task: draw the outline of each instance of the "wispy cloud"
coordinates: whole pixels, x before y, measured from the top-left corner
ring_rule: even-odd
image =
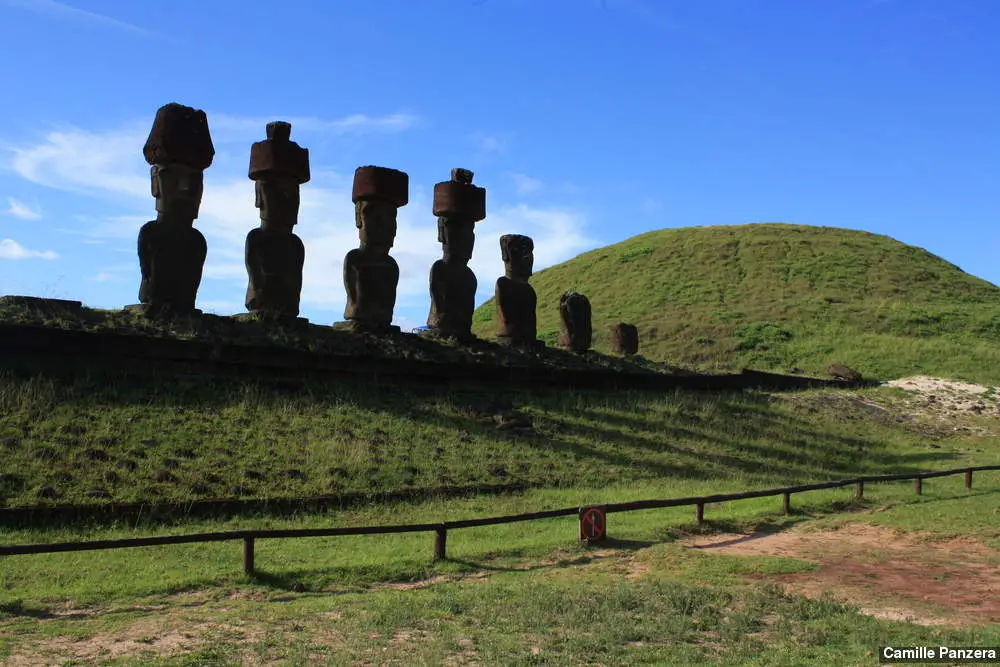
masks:
[[[27,249],[14,240],[9,238],[0,240],[0,259],[7,260],[40,259],[53,260],[58,258],[58,254],[52,251],[36,251]]]
[[[9,208],[4,211],[5,214],[14,216],[26,220],[36,220],[42,217],[41,213],[30,208],[29,206],[18,200],[13,198],[8,198]]]
[[[404,131],[414,127],[419,121],[418,116],[408,113],[395,113],[383,116],[372,116],[365,114],[354,114],[340,119],[324,120],[313,117],[290,117],[279,115],[264,117],[247,117],[222,114],[209,114],[209,123],[212,131],[260,133],[268,122],[279,119],[291,123],[294,129],[302,131],[330,133],[334,135],[361,134],[384,132],[390,133]]]
[[[104,15],[84,10],[53,0],[0,0],[0,5],[21,9],[48,16],[55,19],[69,21],[81,24],[98,25],[117,29],[148,37],[155,36],[153,32],[144,28]]]
[[[542,181],[535,179],[523,174],[513,173],[509,175],[515,181],[516,192],[520,195],[527,195],[539,191],[544,185]]]
[[[662,202],[659,200],[651,197],[647,197],[642,200],[641,208],[644,213],[651,213],[659,211],[662,207]]]

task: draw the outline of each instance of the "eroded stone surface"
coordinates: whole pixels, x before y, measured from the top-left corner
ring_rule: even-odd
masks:
[[[360,247],[347,253],[344,262],[344,282],[348,298],[344,316],[352,329],[376,332],[386,332],[394,330],[391,325],[399,276],[399,266],[389,254],[397,231],[397,209],[408,202],[408,175],[398,170],[374,166],[367,166],[356,169],[352,197],[355,204],[356,224],[359,230]]]
[[[248,233],[245,246],[245,261],[249,279],[245,304],[247,309],[266,318],[296,318],[299,312],[305,249],[301,239],[292,232],[297,222],[300,201],[300,185],[310,180],[308,150],[290,140],[291,124],[273,121],[266,126],[267,139],[252,144],[248,178],[255,180],[255,205],[260,211],[260,227]]]
[[[477,285],[477,277],[468,265],[473,253],[475,238],[475,223],[485,218],[485,189],[472,184],[473,172],[463,169],[452,169],[451,180],[436,184],[434,190],[433,212],[438,218],[438,239],[443,248],[443,257],[432,265],[430,273],[430,287],[431,305],[427,324],[434,335],[462,340],[474,339],[471,329]]]
[[[533,240],[529,237],[521,235],[505,235],[500,238],[501,253],[505,268],[505,275],[497,280],[495,290],[498,328],[497,337],[501,343],[527,347],[541,347],[545,344],[537,339],[537,321],[536,317],[537,296],[529,281],[533,268]]]
[[[615,353],[628,356],[637,354],[639,346],[638,328],[634,325],[626,323],[617,323],[612,328],[612,348]]]
[[[592,320],[591,305],[588,298],[584,295],[576,292],[566,292],[560,298],[560,307],[561,330],[558,340],[558,345],[576,352],[584,352],[590,349],[592,341]]]
[[[206,238],[192,225],[198,216],[203,190],[203,173],[212,163],[214,152],[206,115],[203,111],[172,103],[159,108],[143,152],[151,168],[151,192],[156,201],[157,218],[139,229],[138,252],[141,274],[139,297],[142,310],[152,315],[176,315],[196,312],[195,304],[207,251]]]

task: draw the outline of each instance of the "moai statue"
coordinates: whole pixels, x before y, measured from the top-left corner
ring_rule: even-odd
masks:
[[[359,229],[360,247],[347,253],[344,262],[344,280],[347,297],[345,316],[350,329],[379,333],[398,332],[398,328],[391,325],[399,276],[399,266],[389,254],[397,229],[397,209],[408,204],[408,175],[402,171],[374,166],[365,166],[357,168],[354,178],[352,199],[355,204],[356,225]]]
[[[305,250],[303,242],[292,232],[297,220],[300,202],[300,186],[310,180],[308,151],[290,140],[291,124],[278,121],[266,124],[266,139],[252,144],[248,177],[255,181],[255,205],[260,211],[260,227],[249,231],[245,245],[245,261],[249,279],[245,303],[249,312],[265,317],[286,319],[298,317]]]
[[[591,305],[586,295],[575,292],[566,292],[561,296],[559,305],[561,322],[561,331],[558,338],[558,345],[574,352],[584,352],[591,348],[592,338]]]
[[[138,238],[138,252],[141,274],[139,297],[141,305],[132,307],[152,315],[176,315],[197,313],[195,302],[207,253],[205,237],[192,225],[198,216],[203,190],[203,173],[212,163],[215,154],[205,112],[171,102],[158,110],[151,131],[143,149],[144,157],[151,166],[151,190],[156,202],[157,219],[141,226]]]
[[[472,256],[475,240],[474,224],[485,218],[485,189],[472,184],[473,172],[458,168],[451,171],[451,180],[435,184],[434,190],[433,214],[438,217],[438,241],[443,245],[443,258],[433,264],[430,273],[430,287],[431,305],[427,325],[433,334],[440,337],[468,341],[475,338],[471,331],[477,285],[476,275],[467,265]]]
[[[502,235],[500,239],[501,253],[505,268],[505,275],[496,281],[495,297],[498,325],[498,338],[501,343],[524,347],[544,347],[544,341],[537,340],[536,308],[537,302],[536,294],[529,282],[533,267],[533,242],[531,238],[523,235]]]
[[[615,353],[631,356],[638,352],[639,342],[638,331],[636,326],[628,323],[617,323],[612,328],[612,347]]]

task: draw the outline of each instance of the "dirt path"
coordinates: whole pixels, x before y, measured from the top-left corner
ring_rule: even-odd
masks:
[[[817,598],[827,590],[839,600],[860,606],[863,613],[882,619],[905,620],[924,625],[975,625],[1000,622],[1000,552],[970,538],[930,541],[927,535],[899,532],[886,528],[861,524],[848,524],[839,530],[744,534],[717,534],[684,540],[684,546],[713,553],[794,557],[818,564],[818,570],[794,574],[756,575],[752,578],[780,583],[789,592]]]

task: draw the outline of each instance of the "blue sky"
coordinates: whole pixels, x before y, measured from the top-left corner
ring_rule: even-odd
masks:
[[[342,258],[358,241],[349,197],[354,167],[374,163],[410,173],[411,203],[400,211],[400,230],[393,253],[401,267],[396,322],[406,327],[424,323],[428,311],[427,273],[440,252],[430,208],[431,188],[455,167],[471,168],[488,192],[488,219],[478,226],[474,267],[484,301],[502,270],[497,239],[502,232],[533,235],[538,269],[654,228],[774,221],[864,229],[926,248],[980,277],[1000,284],[1000,42],[1000,4],[992,0],[725,0],[299,0],[283,3],[244,1],[0,0],[0,219],[0,292],[76,299],[100,308],[135,303],[139,279],[135,243],[139,226],[156,215],[141,148],[158,106],[175,101],[206,110],[217,150],[198,224],[210,246],[199,302],[208,312],[240,313],[246,284],[242,239],[258,222],[247,166],[250,144],[262,138],[267,120],[289,120],[295,141],[310,149],[313,180],[305,185],[298,233],[307,244],[303,315],[320,324],[343,316]]]

